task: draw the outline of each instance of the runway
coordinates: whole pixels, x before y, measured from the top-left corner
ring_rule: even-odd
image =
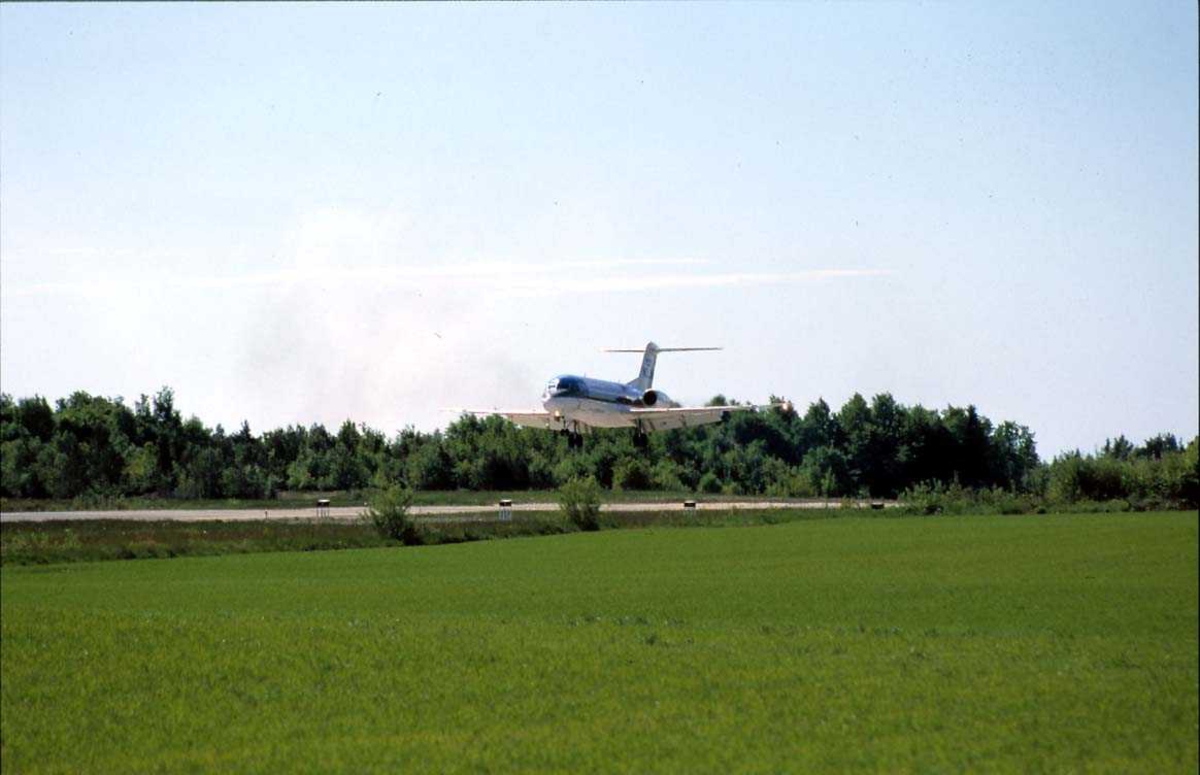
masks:
[[[332,507],[319,514],[316,507],[268,509],[186,509],[10,512],[0,513],[0,523],[99,520],[155,521],[205,521],[306,520],[325,519],[339,521],[352,521],[361,518],[366,510],[365,506]],[[696,510],[714,511],[731,510],[804,509],[839,508],[840,501],[809,500],[795,501],[752,500],[731,502],[696,500]],[[498,514],[498,505],[436,505],[438,506],[412,506],[409,514],[432,521],[449,521],[455,518],[488,518]],[[601,506],[601,511],[639,512],[684,511],[683,501],[655,502],[608,503]],[[511,507],[514,514],[534,512],[555,512],[559,506],[552,502],[531,503],[515,503]],[[871,507],[871,502],[861,501],[856,504],[862,508]],[[895,501],[887,501],[883,506],[895,506]]]

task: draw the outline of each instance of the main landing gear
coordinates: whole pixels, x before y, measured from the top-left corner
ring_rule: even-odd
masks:
[[[578,449],[582,449],[584,445],[583,434],[565,429],[559,432],[566,437],[568,442],[568,448],[573,450]]]

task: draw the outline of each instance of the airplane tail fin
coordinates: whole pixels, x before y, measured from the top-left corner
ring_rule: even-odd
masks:
[[[653,383],[657,354],[664,352],[707,351],[721,350],[721,347],[691,347],[663,348],[659,347],[653,342],[649,342],[644,349],[625,349],[611,348],[603,351],[608,352],[618,352],[643,353],[642,365],[638,376],[626,385],[642,391],[650,389]]]

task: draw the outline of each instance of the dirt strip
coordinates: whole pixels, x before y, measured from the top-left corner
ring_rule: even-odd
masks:
[[[125,510],[19,512],[0,513],[0,522],[84,520],[193,521],[307,520],[324,519],[347,521],[359,519],[366,507],[352,507],[331,507],[318,514],[316,507],[268,509]],[[839,501],[761,501],[713,502],[697,501],[695,508],[702,510],[839,508]],[[497,505],[438,505],[411,507],[410,514],[419,517],[441,517],[459,515],[497,514]],[[685,507],[682,501],[663,502],[610,503],[601,505],[602,510],[625,512],[682,511]],[[559,510],[557,503],[513,503],[512,512],[551,512]],[[864,508],[876,505],[864,500],[857,505]],[[893,500],[882,504],[889,507],[896,505]]]

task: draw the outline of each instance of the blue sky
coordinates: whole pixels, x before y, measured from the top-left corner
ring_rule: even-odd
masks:
[[[777,393],[804,405],[820,396],[839,407],[854,391],[937,407],[973,403],[994,420],[1013,419],[1034,429],[1044,456],[1069,448],[1092,449],[1112,434],[1197,433],[1198,400],[1197,23],[1195,4],[676,3],[559,5],[0,5],[0,380],[5,393],[57,397],[78,389],[131,399],[170,384],[183,411],[231,428],[247,418],[254,430],[351,418],[391,432],[410,423],[429,430],[454,418],[443,407],[532,407],[546,377],[565,371],[632,379],[637,356],[599,354],[600,347],[724,345],[723,353],[663,356],[656,382],[678,399],[702,401],[718,392],[755,401]]]

